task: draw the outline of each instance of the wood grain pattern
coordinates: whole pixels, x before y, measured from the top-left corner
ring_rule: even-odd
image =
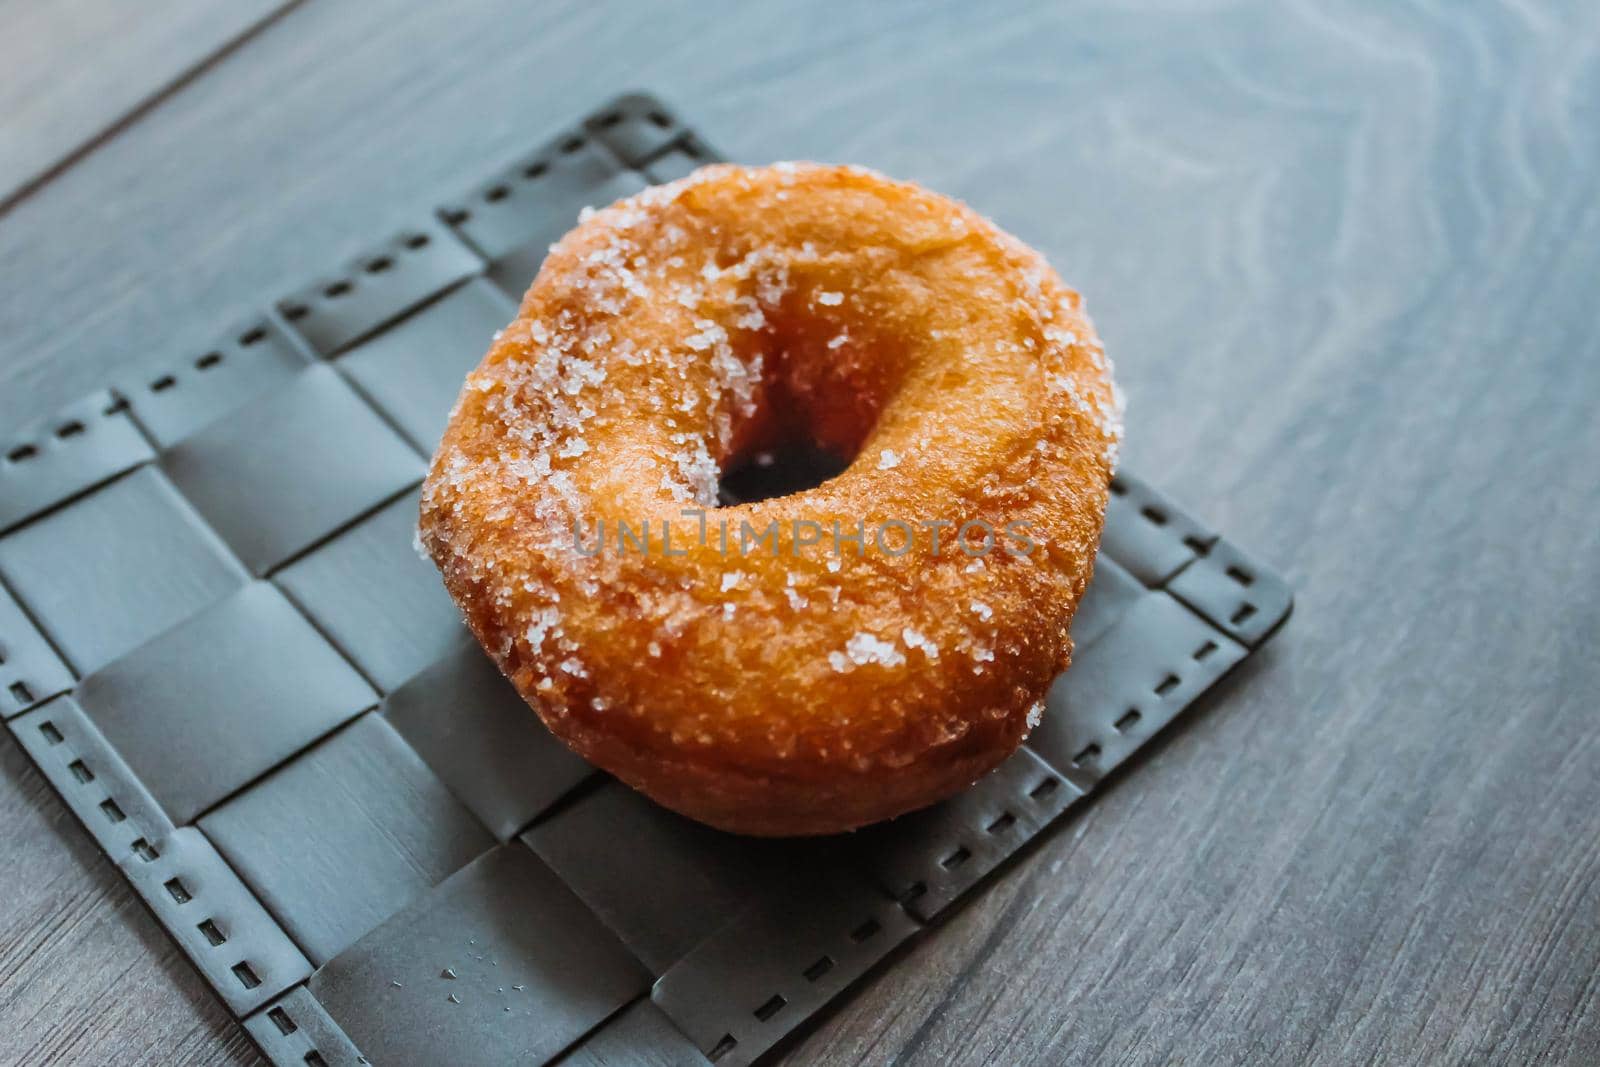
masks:
[[[282,6],[283,0],[239,0],[221,5],[199,0],[161,0],[157,3],[126,4],[108,0],[0,0],[0,116],[0,213],[15,198],[47,178],[55,168],[77,156],[182,80],[212,55],[250,32],[252,27]]]
[[[4,827],[5,852],[0,864],[0,1063],[23,1065],[108,1063],[159,1066],[260,1062],[253,1045],[178,949],[14,743],[0,744],[0,826]]]
[[[0,220],[0,425],[85,392],[128,357],[196,345],[240,314],[426,208],[624,86],[658,89],[732,157],[854,159],[963,197],[1045,251],[1087,295],[1131,397],[1129,462],[1287,573],[1298,587],[1297,618],[1283,639],[1071,822],[788,1052],[794,1064],[1600,1062],[1600,726],[1594,714],[1600,628],[1600,318],[1600,7],[1571,0],[1362,0],[1007,5],[815,5],[794,3],[643,8],[620,4],[304,5],[44,186]],[[156,1062],[243,1057],[239,1036],[15,750],[5,752],[0,803],[12,848],[0,862],[0,1058]]]

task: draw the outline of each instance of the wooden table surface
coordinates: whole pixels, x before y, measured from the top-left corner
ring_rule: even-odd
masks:
[[[0,427],[75,398],[127,359],[188,348],[629,86],[659,91],[730,157],[860,161],[962,197],[1044,251],[1089,300],[1130,397],[1129,464],[1287,573],[1298,589],[1297,617],[1272,648],[1057,833],[790,1049],[786,1063],[899,1064],[1600,1063],[1600,374],[1600,6],[1589,0],[1368,0],[1042,4],[760,3],[421,3],[0,0]],[[0,747],[0,1063],[255,1063],[255,1050],[13,744]]]

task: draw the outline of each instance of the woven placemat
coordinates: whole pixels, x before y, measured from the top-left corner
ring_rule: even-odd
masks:
[[[213,348],[136,369],[13,439],[0,463],[0,706],[16,739],[274,1064],[382,1063],[745,1064],[757,1059],[976,887],[1272,635],[1292,608],[1284,581],[1146,484],[1124,473],[1116,478],[1097,575],[1075,622],[1076,664],[1051,690],[1045,721],[1015,757],[964,794],[931,809],[842,838],[768,842],[725,835],[670,814],[586,765],[553,740],[468,636],[436,574],[411,548],[418,484],[460,383],[578,210],[687,173],[716,155],[655,98],[627,95],[470,192],[226,333]]]

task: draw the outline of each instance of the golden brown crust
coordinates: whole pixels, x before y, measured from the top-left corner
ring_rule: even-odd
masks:
[[[1071,648],[1066,629],[1092,570],[1119,428],[1108,363],[1078,300],[1038,255],[959,203],[857,168],[781,164],[765,168],[714,166],[591,214],[554,248],[513,321],[466,382],[424,488],[420,535],[477,637],[551,729],[579,753],[667,806],[728,831],[770,835],[836,832],[902,813],[959,791],[1014,751]],[[753,450],[798,433],[855,459],[843,474],[801,494],[708,511],[704,541],[690,509],[714,508],[717,473]],[[997,540],[976,558],[952,544],[963,523],[987,523]],[[845,533],[866,527],[866,550],[834,553],[833,522]],[[965,547],[982,551],[982,526],[971,526]],[[636,536],[617,545],[619,522]]]

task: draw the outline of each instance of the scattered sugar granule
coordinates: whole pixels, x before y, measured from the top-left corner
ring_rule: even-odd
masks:
[[[880,454],[877,469],[882,470],[889,470],[898,467],[901,461],[901,457],[891,449],[884,449]]]
[[[725,592],[738,587],[746,576],[743,572],[734,571],[723,575],[721,581],[721,591]]]
[[[715,323],[709,320],[702,319],[695,322],[698,332],[684,339],[687,346],[696,351],[703,351],[717,344],[726,342],[728,338],[725,330]]]
[[[662,653],[661,647],[657,641],[650,641],[647,646],[647,651],[650,656],[654,658],[659,658]]]
[[[906,656],[888,642],[863,631],[845,642],[845,652],[827,654],[827,665],[841,672],[870,664],[877,664],[883,667],[898,667],[906,661]]]
[[[556,608],[548,607],[536,612],[526,632],[526,638],[531,648],[535,653],[541,650],[549,631],[558,625],[561,619],[561,614]]]
[[[987,621],[991,618],[993,613],[990,606],[980,601],[973,601],[970,606],[972,611],[978,615],[980,619]]]
[[[1027,727],[1030,732],[1039,726],[1045,709],[1045,702],[1041,700],[1032,705],[1027,713],[1026,721]]]
[[[844,296],[842,292],[830,291],[819,291],[817,294],[817,303],[827,306],[837,306],[843,303]]]
[[[902,639],[907,648],[919,650],[930,660],[936,660],[940,657],[938,647],[924,635],[915,629],[908,627],[902,630]]]
[[[844,654],[853,665],[861,666],[876,664],[888,667],[898,666],[905,663],[905,657],[894,645],[866,632],[859,632],[850,638],[846,643]],[[829,662],[833,662],[832,657],[839,653],[832,653]]]
[[[761,330],[768,324],[764,314],[758,305],[750,298],[744,298],[750,300],[751,307],[735,321],[735,325],[745,330]]]
[[[789,604],[792,609],[796,611],[802,610],[808,606],[809,601],[804,597],[799,594],[792,588],[786,588],[784,591]]]
[[[579,678],[588,678],[588,672],[580,661],[573,657],[569,657],[563,661],[558,665],[560,670]]]
[[[826,569],[831,573],[838,573],[841,568],[841,563],[839,559],[835,558],[829,560],[826,565]]]
[[[827,342],[827,348],[831,350],[838,349],[848,342],[849,338],[848,331],[842,331]]]

